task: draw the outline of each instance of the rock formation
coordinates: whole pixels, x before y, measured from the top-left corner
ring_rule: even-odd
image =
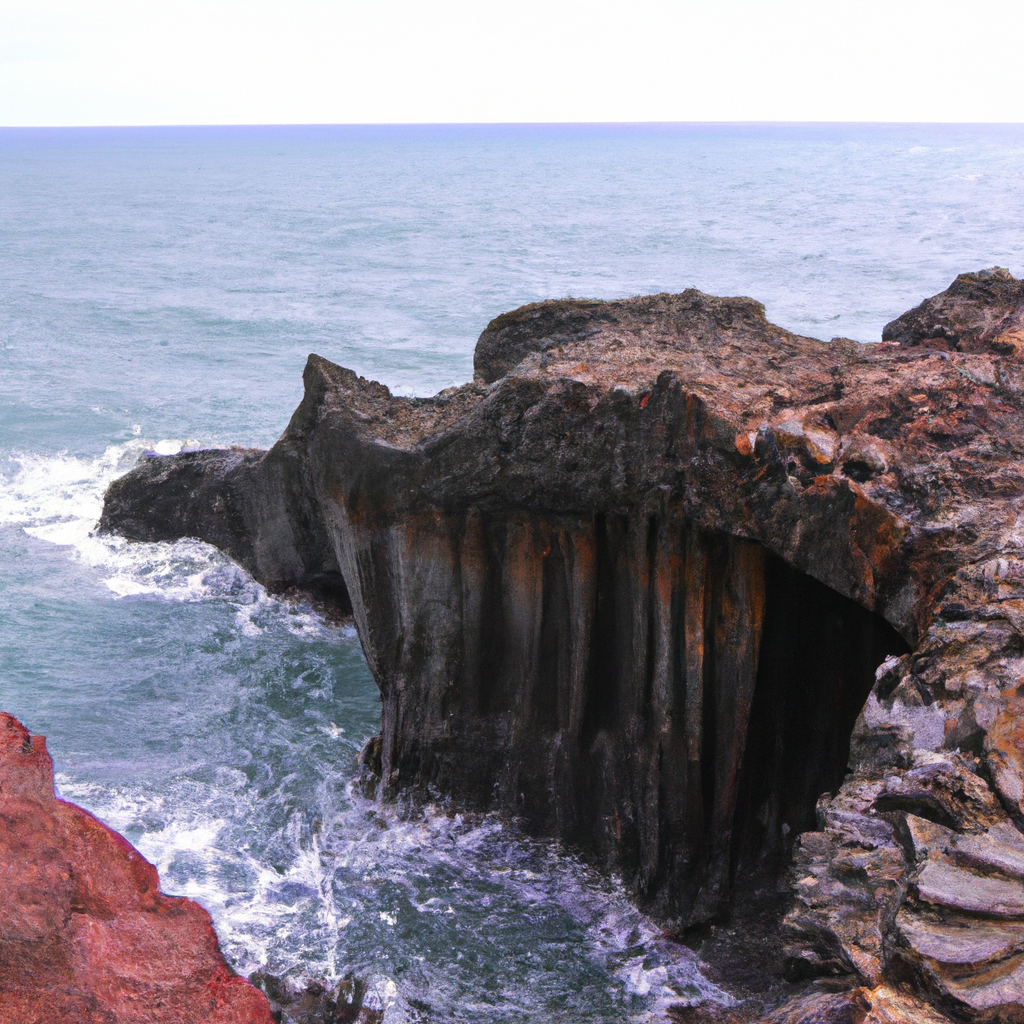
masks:
[[[291,1024],[384,1024],[384,1011],[378,1006],[366,1005],[375,1001],[367,998],[367,983],[351,972],[331,985],[318,980],[302,981],[279,977],[260,970],[252,974],[249,980],[268,996],[273,1011]]]
[[[352,612],[384,705],[378,765],[384,794],[437,795],[514,815],[619,870],[651,913],[692,934],[758,901],[781,900],[784,950],[776,967],[793,979],[821,979],[838,1019],[884,1019],[908,987],[940,1013],[972,1019],[1024,1019],[1024,511],[1024,283],[999,269],[960,276],[949,289],[887,325],[880,345],[799,337],[768,322],[760,303],[688,292],[604,303],[567,300],[530,305],[492,321],[477,343],[474,382],[429,399],[404,399],[315,355],[306,364],[304,400],[270,452],[228,450],[149,459],[110,487],[100,528],[147,541],[192,535],[219,545],[274,590],[312,585]]]
[[[189,899],[165,896],[159,890],[156,870],[127,841],[82,809],[54,797],[53,767],[42,737],[32,735],[10,715],[0,713],[0,1023],[5,1024],[273,1024],[267,998],[230,969],[224,961],[207,911]]]

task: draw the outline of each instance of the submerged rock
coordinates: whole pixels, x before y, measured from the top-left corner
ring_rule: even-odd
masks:
[[[373,997],[368,998],[367,983],[352,973],[331,984],[318,980],[282,978],[260,970],[249,977],[250,981],[268,996],[276,1020],[293,1024],[383,1024],[384,1010]]]
[[[13,1024],[269,1024],[273,1021],[266,998],[225,964],[208,913],[193,900],[161,894],[156,870],[127,841],[79,807],[55,798],[52,763],[42,737],[32,735],[10,715],[0,713],[0,1023]]]
[[[428,399],[404,399],[315,355],[308,359],[303,402],[270,452],[216,451],[149,459],[109,488],[100,528],[145,540],[191,535],[217,544],[275,589],[329,582],[338,601],[350,605],[384,705],[380,744],[364,760],[379,767],[381,794],[448,795],[467,806],[498,809],[618,870],[651,914],[690,933],[756,904],[788,907],[762,967],[853,992],[836,1019],[884,1019],[899,1002],[889,988],[907,984],[945,1014],[1015,1019],[1024,1004],[1024,955],[1015,936],[1024,919],[1016,836],[1024,814],[1024,285],[999,268],[968,275],[886,327],[881,345],[802,338],[769,323],[760,303],[688,292],[609,302],[540,302],[497,318],[479,339],[475,382]]]

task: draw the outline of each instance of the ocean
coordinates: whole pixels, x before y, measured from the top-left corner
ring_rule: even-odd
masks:
[[[774,322],[809,336],[877,341],[884,323],[950,283],[957,273],[997,265],[1024,272],[1024,126],[788,125],[608,125],[0,130],[0,707],[48,738],[60,792],[124,833],[160,870],[164,891],[196,897],[211,911],[227,958],[239,970],[333,979],[356,971],[389,1022],[654,1021],[668,1004],[721,996],[684,947],[675,947],[625,899],[621,888],[558,847],[528,838],[488,816],[450,815],[435,807],[410,816],[368,802],[350,789],[356,754],[379,722],[379,702],[353,629],[324,624],[310,608],[280,603],[217,551],[195,541],[142,545],[94,535],[105,486],[149,449],[171,454],[183,445],[272,445],[300,398],[304,358],[313,351],[407,395],[428,395],[471,378],[474,340],[490,318],[526,302],[565,296],[608,298],[688,288],[760,299]]]

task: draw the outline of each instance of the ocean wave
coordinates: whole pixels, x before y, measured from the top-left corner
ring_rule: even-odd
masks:
[[[608,984],[632,1023],[663,1021],[669,1007],[711,1001],[730,1006],[733,999],[701,974],[695,953],[666,938],[662,930],[633,906],[621,884],[586,865],[556,844],[531,839],[492,815],[452,815],[437,807],[429,807],[407,819],[396,809],[371,805],[354,796],[353,811],[381,824],[371,843],[363,836],[339,849],[349,871],[371,868],[371,856],[378,870],[395,871],[394,881],[406,890],[409,903],[417,913],[448,917],[465,911],[468,900],[487,908],[479,925],[482,934],[501,929],[506,915],[542,915],[557,906],[577,926],[596,966],[608,974]],[[431,895],[424,899],[420,879],[439,875],[460,880],[451,897]],[[448,1015],[462,1002],[453,992],[450,980],[441,973],[429,979],[429,989],[437,996],[449,990]],[[501,993],[509,1007],[523,1005],[524,991],[516,984]],[[391,912],[387,920],[394,925],[402,914]]]
[[[108,448],[95,458],[9,453],[0,471],[0,525],[17,525],[36,540],[68,548],[71,555],[90,567],[114,598],[153,599],[184,602],[213,600],[226,601],[235,607],[238,628],[243,635],[257,636],[272,623],[283,623],[289,631],[301,635],[320,635],[326,626],[310,608],[278,601],[240,567],[214,547],[201,541],[187,538],[172,542],[136,542],[96,532],[106,489],[113,480],[131,470],[146,452],[169,455],[198,446],[197,442],[168,439],[152,442],[140,438]]]
[[[452,814],[433,806],[412,815],[362,799],[339,774],[324,781],[314,804],[280,814],[279,797],[256,799],[243,773],[224,769],[206,784],[182,780],[162,795],[131,786],[109,788],[57,775],[61,796],[86,804],[103,820],[126,834],[160,872],[164,890],[199,900],[213,914],[226,956],[242,973],[262,968],[297,979],[335,980],[353,971],[367,982],[386,1024],[406,1024],[425,1019],[515,1021],[550,1017],[549,992],[563,985],[563,972],[579,972],[578,987],[600,986],[599,1005],[585,1005],[590,1020],[663,1021],[669,1006],[709,1001],[729,1005],[730,997],[701,975],[694,953],[664,938],[659,928],[632,906],[622,887],[552,844],[530,839],[491,815]],[[479,962],[484,956],[494,961],[489,977],[481,980]],[[590,977],[580,966],[581,955],[593,963]]]

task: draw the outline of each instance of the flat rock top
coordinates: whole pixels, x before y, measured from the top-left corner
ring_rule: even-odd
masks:
[[[600,392],[622,387],[642,396],[666,370],[679,377],[686,389],[702,396],[752,429],[797,415],[839,435],[855,430],[913,450],[916,462],[928,452],[943,453],[970,443],[983,433],[1018,445],[1022,437],[1016,418],[1024,376],[1024,283],[998,269],[961,275],[949,289],[887,325],[881,343],[865,344],[842,338],[826,342],[794,334],[767,321],[762,304],[747,298],[718,298],[695,290],[608,302],[560,300],[532,304],[496,318],[482,333],[475,352],[475,382],[426,399],[396,398],[383,386],[313,357],[336,391],[336,400],[361,418],[381,440],[402,447],[419,444],[457,422],[504,381],[573,381]]]
[[[907,521],[978,519],[978,509],[994,502],[1005,520],[1007,500],[1023,493],[1020,459],[1024,444],[1024,284],[999,268],[959,276],[951,287],[886,326],[881,343],[863,344],[843,338],[825,342],[793,334],[767,321],[762,304],[746,298],[716,298],[695,290],[608,302],[563,300],[531,304],[499,317],[483,331],[475,352],[476,381],[428,399],[394,398],[386,388],[314,356],[307,371],[320,377],[321,408],[341,410],[358,421],[364,436],[391,447],[415,449],[452,430],[504,390],[526,389],[539,396],[574,385],[592,408],[608,392],[628,392],[642,408],[659,378],[666,373],[737,429],[737,451],[754,448],[758,430],[799,442],[811,471],[847,477]]]
[[[722,374],[723,379],[783,386],[782,368],[795,360],[836,362],[817,340],[796,335],[768,322],[762,304],[747,298],[719,298],[692,289],[677,295],[664,294],[606,302],[563,300],[532,304],[497,318],[482,333],[475,352],[476,379],[489,384],[510,373],[569,378],[600,386],[642,387],[655,374],[667,368],[692,378],[695,370]]]

